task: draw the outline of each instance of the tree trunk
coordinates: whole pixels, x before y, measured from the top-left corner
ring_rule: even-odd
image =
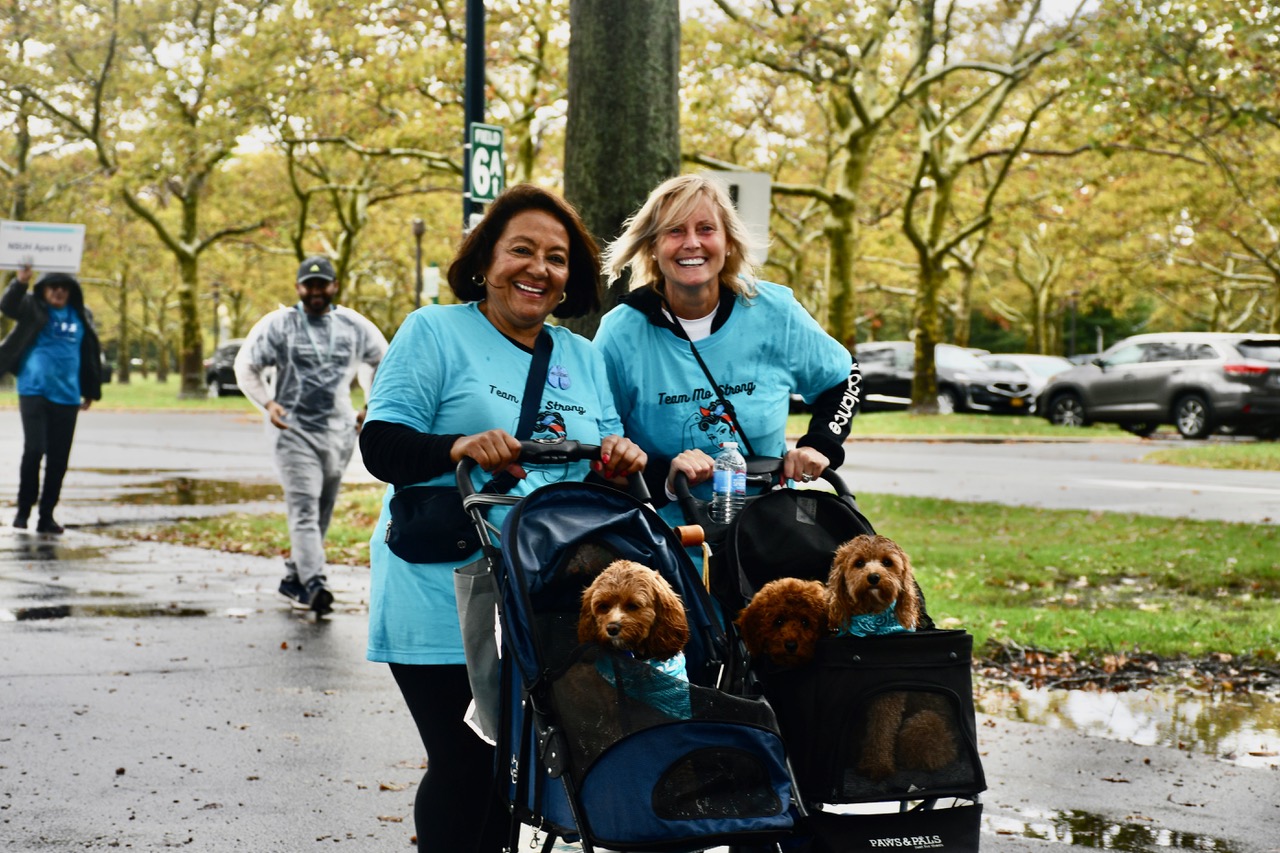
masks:
[[[207,392],[204,386],[202,332],[197,301],[199,281],[198,261],[195,255],[180,257],[181,284],[178,293],[180,350],[178,354],[178,366],[180,377],[179,398],[203,398]]]
[[[571,0],[564,196],[575,206],[602,248],[621,233],[623,222],[642,205],[651,190],[660,182],[679,173],[679,67],[680,21],[678,0]],[[599,324],[598,314],[565,323],[579,333],[591,336]],[[624,283],[617,283],[606,293],[604,311],[614,306],[625,292]]]
[[[115,381],[121,384],[130,384],[131,378],[129,325],[128,320],[128,267],[125,271],[118,275],[117,281],[118,287],[118,304],[119,324],[117,337]]]

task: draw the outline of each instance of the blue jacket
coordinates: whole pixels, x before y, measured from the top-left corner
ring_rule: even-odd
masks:
[[[74,277],[60,273],[51,273],[41,277],[29,295],[26,286],[14,278],[0,298],[0,312],[16,321],[16,326],[0,343],[0,375],[7,372],[16,374],[27,352],[48,320],[48,313],[43,296],[44,288],[54,280],[69,287],[69,302],[83,321],[85,334],[81,344],[80,361],[80,387],[82,397],[95,401],[100,400],[102,379],[100,345],[93,325],[91,313],[84,306],[82,290]]]

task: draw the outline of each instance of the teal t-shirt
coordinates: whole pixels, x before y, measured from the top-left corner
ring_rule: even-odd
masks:
[[[781,456],[786,452],[786,426],[791,392],[810,400],[848,377],[853,360],[846,348],[827,334],[785,286],[759,281],[755,297],[738,296],[728,320],[710,336],[694,343],[710,371],[729,399],[756,455]],[[615,400],[628,437],[649,454],[649,467],[661,465],[664,471],[671,459],[683,450],[697,448],[715,457],[724,441],[737,441],[745,454],[747,449],[686,341],[667,328],[652,325],[640,311],[623,304],[604,316],[593,343],[603,353]],[[677,505],[669,504],[659,511],[670,524],[684,523]],[[710,498],[710,483],[695,488],[697,498]]]
[[[378,370],[369,399],[368,421],[388,421],[431,434],[471,434],[498,427],[515,434],[532,355],[501,334],[474,304],[447,306],[428,306],[411,313],[395,335]],[[389,486],[371,541],[371,580],[368,660],[409,664],[452,664],[464,662],[451,570],[460,564],[408,564],[391,553],[384,541],[392,490]],[[598,445],[604,436],[622,433],[602,358],[585,339],[564,328],[547,325],[554,344],[531,439],[549,441],[563,439]],[[589,469],[587,463],[525,468],[530,473],[511,493],[526,494],[539,486],[565,480],[583,480]],[[436,485],[452,485],[456,479],[452,471],[430,482]],[[501,512],[490,509],[489,519],[500,525]],[[483,484],[482,472],[476,469],[477,488]]]
[[[47,307],[48,319],[25,356],[17,373],[17,388],[19,396],[42,396],[50,402],[63,405],[80,405],[82,401],[80,385],[80,360],[81,346],[85,333],[83,322],[75,309],[68,305],[61,308]]]

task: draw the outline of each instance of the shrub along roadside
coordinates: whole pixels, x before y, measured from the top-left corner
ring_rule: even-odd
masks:
[[[976,649],[992,644],[1029,647],[1089,660],[1136,650],[1165,657],[1222,654],[1274,662],[1280,658],[1280,527],[1151,517],[1115,513],[1051,510],[862,493],[858,502],[880,532],[897,540],[911,556],[932,615],[941,627],[962,627],[974,635]],[[138,531],[115,531],[152,540],[271,556],[283,554],[288,545],[283,515],[234,514]],[[329,535],[331,562],[367,567],[368,541],[381,503],[382,487],[345,488]]]

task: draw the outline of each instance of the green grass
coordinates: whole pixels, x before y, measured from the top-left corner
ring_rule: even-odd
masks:
[[[1144,456],[1142,461],[1150,463],[1237,470],[1280,471],[1280,442],[1258,442],[1218,446],[1203,446],[1158,450]]]
[[[154,375],[146,378],[134,375],[130,384],[107,383],[102,386],[102,400],[94,404],[94,408],[107,411],[164,410],[255,412],[253,405],[244,397],[239,395],[216,398],[205,396],[190,398],[180,398],[180,381],[172,374],[163,382],[157,381]],[[0,391],[0,407],[17,407],[17,393],[10,387]],[[357,384],[352,390],[353,406],[363,406],[363,391]]]
[[[897,540],[911,556],[933,617],[944,627],[961,627],[973,634],[978,649],[990,642],[1009,643],[1088,658],[1135,649],[1167,657],[1183,654],[1198,658],[1215,652],[1280,661],[1280,527],[1156,518],[1124,514],[1047,510],[863,493],[858,502],[880,532]],[[147,539],[276,556],[288,548],[283,515],[233,515],[191,522],[142,533]],[[380,507],[382,487],[345,488],[329,536],[330,561],[367,566],[367,543]]]

